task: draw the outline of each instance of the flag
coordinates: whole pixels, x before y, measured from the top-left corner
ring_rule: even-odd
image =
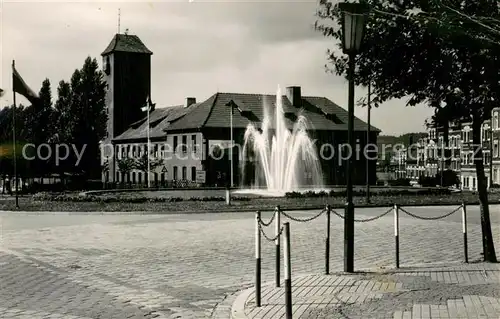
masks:
[[[13,90],[14,92],[22,95],[27,99],[33,104],[34,104],[39,101],[39,97],[25,82],[15,68],[14,64],[12,65],[13,73]]]
[[[149,96],[146,99],[145,107],[144,105],[141,109],[141,111],[146,112],[152,112],[154,110],[155,106],[155,104],[153,104]]]

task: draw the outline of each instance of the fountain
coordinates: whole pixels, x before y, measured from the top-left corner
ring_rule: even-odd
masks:
[[[323,187],[323,176],[316,147],[313,140],[309,137],[307,131],[311,126],[305,116],[299,114],[290,131],[286,124],[286,119],[283,107],[281,90],[279,86],[276,95],[276,103],[274,113],[274,126],[271,119],[269,107],[264,106],[264,116],[260,130],[251,123],[247,128],[244,136],[243,159],[253,158],[255,166],[255,176],[251,189],[240,192],[274,196],[282,196],[287,192],[304,190],[305,187],[316,189]],[[246,176],[244,163],[241,167],[242,176]]]

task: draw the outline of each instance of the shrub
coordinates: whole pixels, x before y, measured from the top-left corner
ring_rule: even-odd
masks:
[[[437,183],[436,184],[436,179],[435,177],[425,176],[420,176],[419,179],[418,183],[423,187],[435,187]]]
[[[389,180],[389,185],[392,186],[411,186],[410,181],[410,179],[404,178],[398,178],[400,179],[393,180]]]
[[[449,195],[453,192],[446,188],[433,188],[423,189],[416,188],[412,189],[394,189],[380,190],[376,192],[372,192],[372,196],[432,196]],[[297,192],[290,192],[285,195],[288,198],[303,198],[318,197],[321,192],[316,193],[312,192],[307,192],[303,193]],[[331,190],[328,194],[329,197],[346,197],[346,190],[339,191]],[[366,190],[353,190],[353,196],[361,197],[366,196]],[[326,196],[325,194],[320,196]]]
[[[441,184],[441,173],[442,175],[442,186],[446,187],[458,185],[460,182],[459,178],[457,174],[457,173],[452,170],[446,170],[443,172],[439,172],[436,174],[435,181],[435,185],[440,184]]]

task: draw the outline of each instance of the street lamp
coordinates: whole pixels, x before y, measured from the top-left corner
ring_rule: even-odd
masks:
[[[359,3],[340,3],[339,8],[341,12],[342,36],[342,44],[343,52],[348,55],[349,59],[348,72],[349,85],[348,94],[348,143],[352,152],[355,146],[354,143],[354,91],[355,85],[354,81],[355,63],[355,56],[359,53],[363,39],[366,23],[366,6]],[[353,192],[353,182],[352,178],[353,168],[353,160],[351,155],[347,161],[346,202],[344,224],[344,272],[354,272],[354,215]]]
[[[366,141],[367,146],[368,146],[370,142],[371,126],[371,78],[368,84],[368,94],[367,115],[367,137]],[[370,204],[370,161],[367,156],[366,159],[366,202]]]
[[[235,101],[231,100],[225,105],[229,107],[230,107],[230,144],[231,142],[230,149],[230,181],[229,188],[234,187],[234,177],[233,169],[234,171],[233,160],[233,150],[234,146],[233,141],[233,124],[234,108],[237,107]]]
[[[141,108],[142,113],[143,112],[147,112],[147,185],[148,189],[149,189],[151,185],[150,180],[150,159],[151,153],[150,146],[151,148],[150,137],[150,114],[154,109],[155,104],[153,104],[149,95],[148,96],[146,100],[146,105]]]

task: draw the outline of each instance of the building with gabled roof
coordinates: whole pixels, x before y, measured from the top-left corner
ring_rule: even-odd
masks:
[[[255,165],[252,159],[242,157],[241,147],[245,131],[250,123],[259,129],[262,124],[265,108],[273,121],[276,99],[276,95],[236,93],[217,93],[198,103],[195,97],[187,97],[182,105],[161,108],[156,106],[149,114],[150,153],[162,163],[153,169],[149,176],[155,185],[172,186],[211,185],[224,186],[229,182],[230,164],[228,148],[231,144],[231,123],[235,147],[233,154],[233,167],[235,186],[240,185],[243,180],[250,181],[251,176],[240,176],[240,165]],[[135,57],[139,66],[153,54],[136,38],[122,37],[118,34],[103,53],[103,58],[110,63],[107,80],[110,86],[108,93],[111,97],[108,104],[109,125],[110,131],[106,142],[113,145],[114,154],[104,153],[103,160],[109,162],[109,171],[103,177],[105,181],[145,184],[147,180],[144,172],[133,170],[124,173],[119,170],[119,162],[126,158],[140,158],[147,150],[147,138],[148,126],[146,113],[139,112],[149,95],[150,78],[146,80],[147,84],[137,92],[133,92],[136,86],[124,85],[122,80],[118,80],[112,70],[135,70],[150,75],[150,61],[148,70],[141,70],[133,65],[123,66],[119,63],[135,64]],[[301,86],[287,87],[282,97],[283,110],[285,114],[287,128],[292,129],[299,115],[305,116],[310,124],[309,136],[317,141],[318,150],[327,142],[334,150],[327,150],[321,163],[327,185],[338,185],[345,184],[346,176],[345,161],[339,155],[339,145],[347,143],[347,111],[325,97],[303,96]],[[356,117],[354,123],[355,137],[362,152],[354,158],[354,183],[365,184],[367,163],[363,153],[364,146],[369,142],[375,144],[380,130],[372,126],[369,140],[367,136],[367,124]],[[370,182],[374,184],[376,180],[376,160],[377,156],[373,155],[370,165]],[[120,92],[126,95],[135,94],[129,103],[116,103],[124,100],[112,90],[118,86]],[[119,54],[127,54],[127,60],[119,60],[115,58]],[[223,155],[213,156],[216,148]],[[231,121],[231,105],[234,112]],[[246,170],[251,175],[253,170]]]

